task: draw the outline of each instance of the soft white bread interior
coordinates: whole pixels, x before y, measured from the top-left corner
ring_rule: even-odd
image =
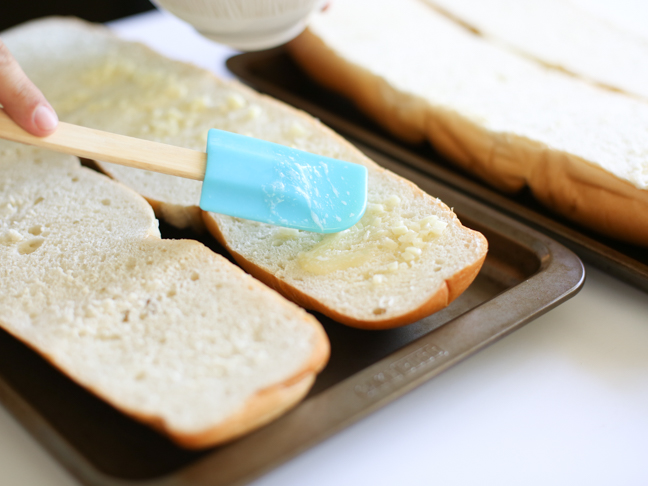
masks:
[[[648,100],[648,41],[634,33],[626,31],[570,1],[557,0],[424,0],[434,7],[494,42],[500,43],[512,50],[595,83],[607,86]]]
[[[211,232],[224,244],[244,268],[291,299],[307,308],[319,311],[341,322],[355,327],[371,329],[385,329],[414,322],[445,307],[463,292],[474,279],[482,266],[487,250],[487,242],[481,234],[463,227],[453,212],[441,202],[432,198],[414,185],[385,171],[374,168],[370,173],[369,183],[372,188],[367,211],[359,223],[347,230],[335,234],[325,235],[275,227],[210,213],[206,215],[206,223]]]
[[[207,130],[214,127],[229,130],[369,167],[369,211],[358,225],[340,234],[327,236],[283,229],[209,213],[203,218],[211,231],[246,270],[306,308],[318,310],[345,324],[368,328],[385,328],[411,323],[444,307],[465,290],[478,273],[488,249],[483,235],[463,227],[450,208],[403,179],[377,166],[344,140],[307,115],[235,83],[224,83],[198,68],[163,58],[141,45],[120,41],[99,28],[54,18],[22,27],[5,35],[5,41],[28,74],[44,92],[65,121],[193,148],[204,148]],[[104,170],[144,195],[170,223],[179,224],[197,205],[201,184],[102,163]]]
[[[359,106],[397,135],[408,141],[419,142],[428,139],[446,156],[501,190],[515,192],[527,185],[541,202],[571,219],[598,232],[648,247],[648,103],[599,87],[539,64],[486,41],[439,13],[421,0],[355,0],[334,3],[325,11],[314,16],[308,30],[289,45],[295,58],[315,79],[355,100]]]
[[[328,359],[329,344],[321,325],[311,316],[195,240],[160,240],[157,222],[148,203],[130,189],[98,173],[81,167],[77,159],[6,142],[0,144],[0,326],[30,346],[71,378],[128,415],[154,427],[182,446],[198,448],[221,443],[247,432],[278,416],[303,398]]]

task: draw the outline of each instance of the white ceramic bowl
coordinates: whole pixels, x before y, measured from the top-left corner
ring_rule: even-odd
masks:
[[[241,50],[258,50],[273,47],[287,42],[303,31],[312,12],[325,4],[327,0],[151,0],[159,7],[169,12],[190,24],[205,37]]]

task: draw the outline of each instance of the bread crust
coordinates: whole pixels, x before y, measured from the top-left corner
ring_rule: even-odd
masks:
[[[273,421],[298,404],[306,395],[311,388],[316,378],[316,373],[305,373],[298,379],[260,391],[256,396],[249,400],[239,412],[231,416],[228,420],[217,427],[197,434],[187,434],[180,432],[173,433],[172,437],[177,444],[188,449],[199,449],[215,446],[238,438]],[[169,433],[164,424],[160,424],[160,429]],[[150,424],[157,428],[155,423]]]
[[[563,152],[547,151],[543,165],[537,165],[530,175],[530,186],[535,196],[548,207],[576,222],[608,236],[641,246],[648,246],[648,191],[639,190],[626,181],[616,178],[599,168],[578,157]]]
[[[528,186],[538,200],[561,215],[598,233],[636,245],[648,246],[648,191],[643,190],[581,158],[514,134],[491,132],[461,114],[442,109],[421,98],[402,93],[391,87],[387,81],[345,60],[308,29],[288,45],[289,52],[305,71],[318,82],[354,100],[359,107],[392,133],[407,142],[420,142],[427,139],[445,156],[499,190],[508,193],[514,193]]]
[[[318,345],[311,358],[300,372],[284,382],[261,390],[247,400],[240,410],[216,426],[199,432],[190,433],[172,428],[162,417],[144,414],[136,410],[125,407],[100,389],[90,384],[81,382],[58,363],[55,358],[24,338],[4,322],[0,322],[0,327],[38,354],[61,373],[80,385],[86,390],[121,412],[139,422],[146,424],[159,432],[181,447],[189,449],[202,449],[219,445],[231,441],[267,424],[282,415],[295,406],[304,398],[312,386],[318,373],[325,367],[330,355],[328,340],[323,330],[319,327]]]

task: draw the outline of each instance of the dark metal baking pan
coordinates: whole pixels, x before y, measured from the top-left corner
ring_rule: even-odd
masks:
[[[317,379],[308,397],[291,412],[260,430],[230,444],[200,452],[184,451],[148,428],[131,420],[80,387],[52,367],[37,354],[6,333],[0,330],[0,400],[49,452],[83,484],[108,486],[143,485],[239,485],[250,481],[405,393],[576,294],[584,280],[584,269],[578,257],[565,247],[544,235],[450,188],[443,186],[423,173],[405,166],[366,147],[362,147],[380,164],[418,184],[424,191],[439,197],[454,208],[464,224],[480,231],[488,238],[490,249],[482,270],[468,290],[447,308],[423,320],[402,328],[383,331],[364,331],[343,326],[317,313],[331,341],[332,351],[330,363]],[[174,238],[195,236],[161,224],[162,235]],[[212,237],[204,236],[202,241],[216,251],[224,253]]]
[[[516,218],[556,239],[574,251],[585,261],[643,290],[648,292],[648,250],[604,237],[563,218],[540,205],[528,191],[514,196],[507,196],[497,192],[482,182],[453,165],[436,152],[429,144],[409,145],[395,138],[358,110],[352,102],[314,83],[292,60],[282,47],[270,50],[243,54],[229,59],[227,63],[228,68],[243,81],[255,88],[304,110],[317,117],[343,135],[350,136],[434,177],[439,180]]]

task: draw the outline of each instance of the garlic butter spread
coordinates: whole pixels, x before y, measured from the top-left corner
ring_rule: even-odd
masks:
[[[349,229],[338,233],[324,236],[321,241],[308,251],[299,254],[297,260],[302,269],[313,274],[324,275],[340,270],[359,267],[381,257],[380,260],[387,263],[373,269],[367,276],[376,285],[383,283],[389,274],[411,265],[420,258],[425,248],[444,232],[447,224],[433,215],[417,220],[401,217],[398,212],[400,201],[397,196],[392,196],[381,204],[370,203],[362,220]]]
[[[208,130],[215,127],[234,132],[250,131],[240,125],[259,123],[264,111],[261,106],[249,103],[245,97],[233,89],[227,89],[207,92],[199,82],[197,86],[166,69],[149,66],[141,66],[132,61],[115,56],[104,59],[102,63],[88,69],[79,76],[81,88],[61,96],[53,96],[53,105],[65,120],[74,122],[76,117],[93,126],[92,115],[97,117],[97,125],[118,133],[127,132],[131,136],[160,141],[176,141],[181,138],[185,147],[204,150]]]

